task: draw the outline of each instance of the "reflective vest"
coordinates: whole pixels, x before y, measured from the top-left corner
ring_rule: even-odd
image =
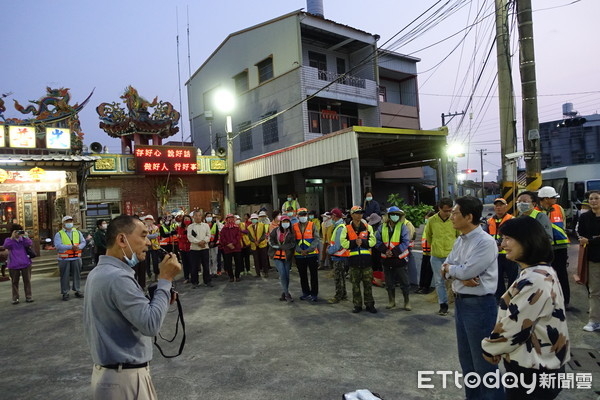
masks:
[[[423,235],[421,241],[421,243],[423,255],[430,255],[431,251],[431,248],[429,244],[426,239],[425,235]]]
[[[365,229],[358,234],[355,231],[351,223],[346,227],[348,234],[348,239],[352,242],[359,238],[364,241],[368,242],[369,234],[368,227],[364,224]],[[355,244],[351,244],[351,246],[356,246],[354,249],[349,249],[349,257],[355,256],[366,255],[371,255],[371,248],[363,248],[361,244],[361,246],[357,246]]]
[[[338,224],[340,225],[335,226],[332,233],[330,238],[329,245],[331,246],[335,245],[335,238],[337,234],[337,230],[339,229],[343,229],[344,227],[343,223]],[[332,255],[332,256],[337,257],[349,257],[350,252],[349,250],[342,247],[338,251],[333,254]]]
[[[306,223],[304,231],[300,231],[300,223],[293,224],[293,228],[295,233],[295,237],[298,242],[297,243],[300,247],[301,250],[305,250],[309,248],[311,243],[314,239],[313,231],[314,225],[312,221]],[[316,248],[306,255],[315,255],[320,252]],[[297,250],[294,255],[301,255]]]
[[[216,222],[214,222],[210,228],[210,242],[213,243],[218,244],[219,242],[219,232],[218,227]]]
[[[173,240],[171,234],[170,227],[168,228],[163,224],[161,224],[159,228],[161,233],[159,242],[160,246],[165,246],[169,245],[173,243]],[[170,235],[165,237],[164,237],[163,234],[166,235]]]
[[[151,246],[152,250],[156,250],[160,249],[159,236],[155,237],[157,238],[151,239],[150,238]],[[149,231],[150,234],[155,234],[159,233],[159,229],[157,226],[153,225],[153,226]]]
[[[381,231],[382,241],[386,246],[388,250],[391,250],[400,244],[401,240],[401,234],[403,223],[399,222],[395,224],[394,231],[390,240],[389,233],[389,225],[386,224],[382,226]],[[404,252],[399,255],[398,258],[402,259],[406,258],[409,254],[408,247]],[[382,258],[387,258],[386,254],[382,252],[381,255]]]
[[[299,205],[298,201],[295,199],[293,200],[284,202],[282,209],[283,212],[286,213],[289,207],[293,207],[295,213],[297,209],[300,208]]]
[[[560,245],[569,244],[570,242],[567,234],[565,230],[565,224],[563,218],[563,214],[560,206],[553,205],[549,210],[545,211],[549,218],[552,226],[553,238],[553,246]]]
[[[275,250],[274,259],[285,260],[286,260],[286,251],[280,248]],[[279,238],[279,232],[280,231],[276,232],[276,237]],[[281,246],[283,242],[279,242],[278,245]],[[285,242],[285,237],[284,240]]]
[[[59,231],[61,239],[62,244],[67,245],[67,244],[76,245],[80,245],[80,233],[76,230],[72,230],[72,236],[73,240],[70,239],[64,229]],[[73,258],[77,258],[81,257],[82,250],[78,248],[77,250],[68,249],[63,252],[59,253],[58,252],[58,256],[63,259]]]
[[[263,223],[256,223],[256,228],[254,224],[249,225],[247,229],[249,233],[248,234],[250,240],[251,250],[256,250],[258,246],[258,248],[264,248],[268,245],[267,237],[268,225]],[[255,243],[258,242],[258,245]]]
[[[495,239],[497,243],[501,237],[499,231],[499,227],[506,221],[514,217],[510,214],[506,213],[502,219],[497,219],[493,217],[489,218],[487,222],[489,234]],[[506,254],[506,252],[503,248],[499,252],[499,254]]]

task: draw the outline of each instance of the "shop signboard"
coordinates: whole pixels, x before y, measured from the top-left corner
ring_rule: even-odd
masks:
[[[71,134],[70,129],[53,127],[51,128],[46,128],[46,147],[50,149],[70,149],[71,145]]]
[[[6,146],[5,141],[5,129],[3,124],[1,127],[0,125],[0,148]]]
[[[36,144],[35,127],[31,126],[9,126],[9,139],[11,148],[35,148]]]
[[[134,152],[136,167],[136,173],[147,175],[166,175],[170,174],[179,175],[196,175],[198,167],[197,164],[197,151],[195,147],[173,146],[155,146],[137,145]]]

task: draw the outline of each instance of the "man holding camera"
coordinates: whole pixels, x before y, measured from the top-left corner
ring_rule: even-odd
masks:
[[[181,266],[173,252],[166,255],[160,265],[157,288],[151,301],[145,297],[143,290],[135,279],[133,267],[139,262],[144,260],[149,245],[148,230],[145,224],[135,217],[121,215],[110,222],[107,232],[107,252],[88,276],[83,314],[84,331],[91,353],[94,364],[92,376],[93,399],[157,399],[156,393],[150,376],[148,363],[152,358],[152,337],[158,335],[170,304],[174,301],[176,295],[171,289],[173,280],[181,270]]]
[[[58,262],[60,274],[61,293],[63,301],[69,301],[69,284],[70,276],[73,275],[73,284],[72,288],[75,292],[75,297],[80,298],[84,297],[80,290],[80,280],[82,265],[82,251],[86,245],[86,241],[83,234],[74,228],[73,217],[67,215],[62,219],[63,227],[54,237],[54,245],[58,252]]]

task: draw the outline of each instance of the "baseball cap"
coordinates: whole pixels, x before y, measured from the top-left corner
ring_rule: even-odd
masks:
[[[343,213],[339,208],[335,208],[331,210],[330,214],[338,218],[343,218]]]
[[[304,214],[308,214],[308,210],[305,208],[300,208],[297,210],[297,214],[300,215]]]
[[[282,215],[284,216],[280,216],[280,221],[290,221],[290,217],[286,215]]]
[[[226,218],[230,218],[230,217],[234,218],[235,217],[234,214],[229,213],[229,214],[226,215]]]
[[[507,201],[503,198],[496,198],[493,202],[493,204],[497,204],[495,203],[500,202],[504,204],[505,205],[507,205]]]
[[[538,197],[541,198],[558,198],[560,197],[554,188],[550,186],[545,186],[538,190]]]
[[[62,221],[63,223],[69,220],[73,220],[73,217],[71,216],[67,216],[69,215],[65,216],[62,219]]]
[[[361,206],[355,205],[357,206],[353,206],[350,210],[350,213],[353,214],[357,213],[361,214],[365,213],[364,212]]]
[[[260,211],[258,215],[259,217],[266,216],[267,216],[267,215],[266,211],[262,210],[264,211]]]
[[[250,218],[253,219],[258,219],[258,215],[254,213],[252,214],[251,214]]]

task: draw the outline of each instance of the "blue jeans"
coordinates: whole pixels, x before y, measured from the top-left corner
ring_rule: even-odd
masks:
[[[497,314],[497,308],[495,296],[489,295],[480,297],[456,298],[455,303],[455,320],[459,360],[461,365],[463,376],[471,372],[476,372],[481,379],[486,373],[495,371],[499,367],[489,363],[482,357],[481,340],[489,336],[495,326]],[[502,386],[498,389],[491,389],[482,384],[475,388],[465,388],[466,398],[475,400],[504,399],[504,393]]]
[[[275,259],[275,266],[278,271],[279,275],[280,284],[283,292],[287,294],[289,291],[289,284],[291,264],[291,260],[285,260]]]
[[[430,261],[433,274],[435,288],[437,292],[439,304],[448,304],[448,298],[444,280],[441,274],[441,267],[444,262],[446,258],[440,258],[431,256]]]
[[[80,280],[82,264],[82,259],[78,257],[79,258],[75,258],[59,260],[58,262],[60,274],[61,294],[68,294],[69,290],[69,286],[70,276],[73,276],[73,281],[72,290],[79,292],[80,290]]]

